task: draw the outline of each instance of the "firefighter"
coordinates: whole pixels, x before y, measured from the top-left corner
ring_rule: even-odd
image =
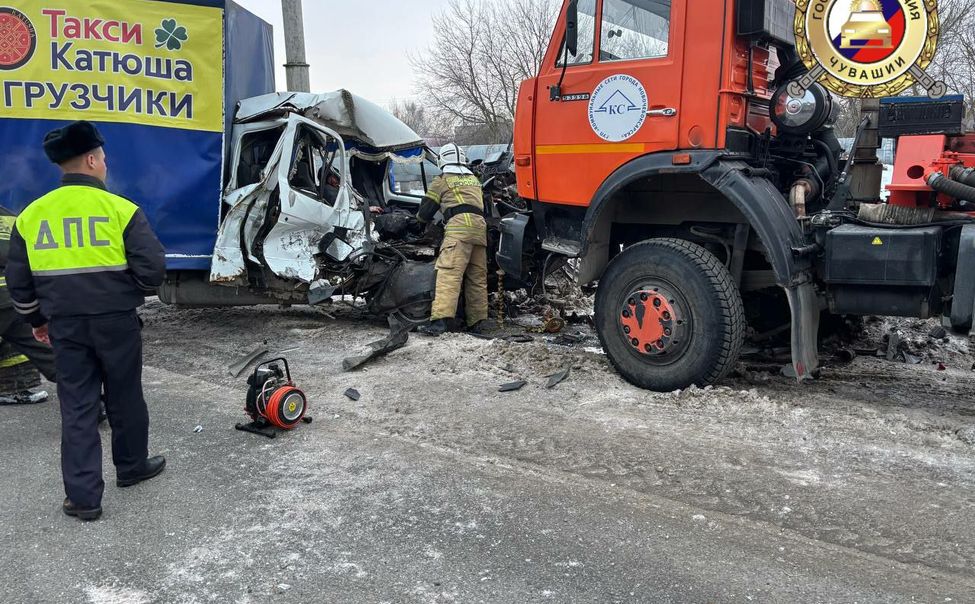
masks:
[[[135,204],[106,190],[107,169],[102,136],[91,123],[80,121],[48,133],[44,140],[44,152],[63,172],[61,187],[32,202],[19,216],[12,231],[6,277],[14,307],[32,326],[35,339],[53,345],[62,418],[61,461],[66,496],[62,512],[86,521],[100,518],[103,489],[101,442],[97,427],[100,396],[104,385],[107,413],[112,432],[112,454],[119,488],[130,486],[159,475],[166,465],[163,456],[148,457],[148,412],[141,385],[142,359],[141,322],[135,310],[144,303],[145,290],[161,285],[165,272],[164,251],[141,210]]]
[[[418,331],[431,336],[441,336],[447,329],[446,320],[456,315],[462,284],[465,292],[465,309],[468,329],[472,331],[479,331],[488,314],[487,251],[487,227],[484,217],[483,193],[480,182],[469,168],[465,153],[458,145],[451,143],[441,148],[439,165],[443,174],[432,182],[417,214],[420,223],[430,223],[438,211],[442,213],[445,225],[445,234],[436,265],[437,273],[436,293],[429,324],[422,326]]]
[[[36,340],[29,325],[20,319],[15,311],[7,288],[6,279],[0,275],[0,338],[31,362],[49,382],[56,382],[54,354],[50,346]],[[16,217],[14,213],[0,205],[0,273],[5,269],[9,252],[11,235]]]

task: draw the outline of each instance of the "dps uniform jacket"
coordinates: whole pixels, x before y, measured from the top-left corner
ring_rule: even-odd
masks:
[[[16,215],[6,208],[0,206],[0,272],[4,272],[8,259],[10,247],[10,241],[16,219]],[[0,311],[8,309],[12,307],[12,302],[7,288],[5,276],[0,275]]]
[[[6,273],[9,290],[15,309],[36,328],[54,317],[100,315],[134,310],[144,303],[146,290],[160,286],[165,277],[165,255],[144,214],[135,204],[108,191],[100,180],[86,175],[66,174],[62,181],[62,186],[33,202],[18,216],[10,238],[10,250]]]

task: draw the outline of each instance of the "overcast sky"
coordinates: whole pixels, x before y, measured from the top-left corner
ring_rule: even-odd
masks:
[[[393,99],[405,99],[415,94],[415,77],[407,55],[425,52],[434,35],[430,17],[444,8],[448,0],[370,0],[354,2],[347,0],[303,0],[306,45],[311,75],[312,92],[324,92],[345,88],[385,106]],[[275,60],[278,65],[277,84],[279,91],[287,88],[284,72],[285,53],[280,0],[235,0],[241,5],[273,25],[275,37]]]

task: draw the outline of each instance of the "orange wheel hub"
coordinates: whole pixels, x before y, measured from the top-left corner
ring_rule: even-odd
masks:
[[[642,354],[659,355],[667,352],[674,341],[674,332],[677,319],[675,310],[667,299],[657,291],[647,290],[639,290],[634,292],[624,301],[619,318],[623,332],[633,348]]]

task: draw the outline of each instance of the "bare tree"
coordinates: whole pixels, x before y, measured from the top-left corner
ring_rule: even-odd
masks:
[[[938,50],[928,70],[933,77],[945,81],[951,92],[964,95],[966,104],[966,114],[969,119],[975,118],[975,0],[939,0],[938,11],[941,27],[941,31]],[[914,87],[914,94],[924,94],[918,87]]]
[[[401,101],[393,99],[389,109],[392,114],[422,137],[426,139],[438,138],[444,135],[443,129],[436,127],[436,123],[431,113],[422,102],[415,100],[407,100]]]
[[[450,124],[469,137],[462,143],[490,143],[507,142],[511,135],[518,90],[521,81],[535,76],[544,54],[561,4],[560,0],[450,0],[445,10],[434,18],[435,41],[424,54],[411,57],[414,69],[418,72],[423,95],[431,100],[429,107],[439,124]]]

